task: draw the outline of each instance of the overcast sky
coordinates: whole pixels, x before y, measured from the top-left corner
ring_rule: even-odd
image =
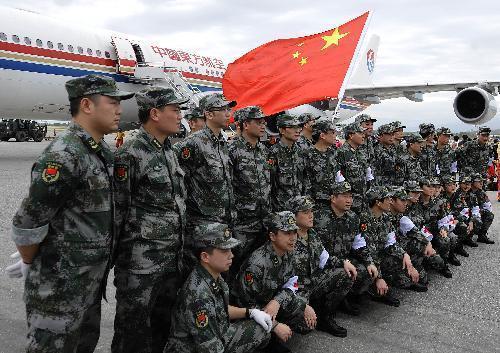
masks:
[[[0,0],[0,4],[28,9],[73,23],[118,31],[157,41],[166,46],[218,57],[229,63],[250,50],[264,43],[275,39],[301,36],[320,32],[337,26],[369,10],[373,11],[369,32],[379,34],[381,39],[374,80],[377,85],[489,81],[500,81],[500,2],[480,0],[471,1],[425,0],[346,1],[328,0],[305,1],[289,0],[285,1],[259,0],[109,0],[105,1],[87,0],[16,0]],[[452,105],[454,93],[436,93],[424,95],[424,103],[416,103],[403,99],[388,100],[365,111],[375,116],[382,123],[394,120],[403,120],[409,129],[416,129],[420,122],[432,122],[436,125],[446,124],[456,131],[469,130],[474,127],[462,123],[455,117]],[[500,118],[498,114],[488,125],[493,128],[500,128]]]

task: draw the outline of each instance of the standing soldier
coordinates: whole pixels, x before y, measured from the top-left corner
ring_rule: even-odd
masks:
[[[209,223],[195,227],[196,238],[201,240],[194,244],[198,262],[182,287],[180,291],[175,305],[170,338],[168,343],[164,350],[165,353],[219,352],[236,353],[245,353],[264,348],[269,340],[272,327],[272,319],[268,314],[256,308],[229,306],[229,288],[220,274],[229,270],[233,256],[231,250],[239,244],[238,240],[231,237],[231,233],[226,224],[214,223]]]
[[[168,137],[178,133],[181,121],[180,104],[186,103],[187,99],[177,96],[172,88],[150,87],[137,93],[136,98],[139,109],[139,120],[142,125],[138,133],[117,151],[115,157],[115,180],[117,187],[117,198],[122,224],[117,258],[115,266],[116,304],[116,314],[114,324],[115,331],[112,344],[112,352],[128,352],[161,353],[166,343],[170,321],[170,310],[180,284],[179,267],[180,255],[182,251],[183,233],[186,224],[184,174],[170,145]]]
[[[313,140],[312,136],[313,132],[313,125],[316,118],[313,114],[309,113],[304,113],[299,115],[298,119],[303,125],[303,127],[301,135],[297,142],[297,146],[305,151],[313,147]]]
[[[66,81],[72,119],[68,128],[54,139],[37,160],[32,168],[29,194],[14,217],[11,234],[22,259],[7,270],[16,277],[16,271],[26,279],[24,296],[28,326],[28,352],[93,352],[98,341],[100,329],[101,297],[104,292],[116,240],[114,232],[113,157],[108,145],[103,141],[103,135],[117,130],[121,112],[120,100],[132,98],[133,93],[119,91],[114,80],[108,77],[90,75]]]
[[[395,159],[395,164],[394,185],[402,186],[405,180],[404,171],[404,163],[407,153],[407,147],[406,142],[404,139],[404,130],[406,127],[399,121],[395,121],[390,124],[393,126],[394,132]]]
[[[494,219],[494,215],[492,211],[492,205],[486,193],[483,189],[483,185],[484,179],[479,173],[474,173],[471,177],[472,181],[470,193],[476,202],[475,203],[476,207],[479,207],[479,216],[481,220],[479,227],[474,231],[478,235],[477,242],[488,244],[494,244],[495,242],[487,237],[487,233]]]
[[[492,162],[492,156],[493,154],[491,148],[488,143],[491,129],[487,127],[480,127],[478,133],[477,139],[467,141],[457,149],[457,155],[459,158],[459,168],[461,173],[480,173],[483,178],[487,178],[488,167]]]
[[[232,182],[237,216],[235,221],[233,234],[241,243],[235,252],[235,258],[233,262],[233,270],[238,271],[240,265],[244,258],[265,242],[266,232],[265,223],[271,210],[270,199],[271,190],[270,177],[271,166],[268,162],[266,147],[258,141],[265,134],[265,116],[260,108],[256,106],[249,106],[235,112],[235,118],[241,129],[242,134],[230,143],[229,148],[230,166],[232,170]]]
[[[392,124],[384,124],[379,127],[378,131],[379,143],[375,146],[374,151],[376,158],[373,159],[372,164],[374,168],[375,179],[376,185],[387,186],[391,186],[395,184],[396,166],[396,149],[394,145],[394,129]]]
[[[344,127],[344,134],[346,142],[338,149],[336,159],[340,169],[341,173],[345,179],[351,186],[353,197],[353,203],[352,208],[354,212],[359,213],[366,207],[365,203],[364,196],[368,188],[368,179],[374,179],[369,167],[366,155],[360,148],[363,144],[365,139],[364,130],[358,123],[353,123]]]
[[[442,175],[455,175],[457,172],[457,160],[455,151],[451,147],[449,143],[450,137],[452,134],[450,128],[442,127],[436,131],[437,136],[436,151],[436,157],[438,169]]]
[[[232,227],[235,220],[234,201],[229,161],[228,144],[221,132],[229,120],[231,108],[236,105],[236,101],[227,101],[221,93],[214,93],[203,97],[200,101],[200,107],[206,119],[206,127],[189,136],[183,141],[174,146],[180,164],[185,173],[185,180],[188,196],[186,201],[187,211],[187,229],[185,241],[186,255],[186,266],[192,266],[197,262],[190,250],[196,241],[192,236],[192,230],[194,226],[210,222],[217,222],[227,224]]]
[[[280,133],[280,141],[273,146],[270,150],[269,157],[269,162],[272,166],[271,179],[271,183],[272,207],[274,211],[283,211],[288,209],[288,203],[293,196],[309,195],[309,184],[307,180],[304,151],[298,147],[296,143],[300,136],[301,126],[301,122],[296,118],[286,114],[283,114],[277,117],[277,123]]]
[[[374,148],[377,142],[374,136],[373,138],[374,124],[377,120],[373,118],[367,114],[359,114],[355,119],[355,123],[359,124],[363,130],[364,136],[365,136],[364,141],[359,148],[361,152],[365,154],[365,159],[370,162],[375,158]]]
[[[420,156],[420,162],[424,177],[429,178],[433,177],[439,174],[437,169],[436,152],[434,139],[435,135],[435,128],[433,124],[419,124],[420,134],[425,141]]]
[[[423,172],[420,163],[420,158],[422,147],[424,141],[420,135],[416,134],[411,134],[406,137],[407,147],[407,154],[403,156],[402,167],[404,171],[403,176],[404,174],[404,181],[417,181],[423,176]],[[396,174],[399,175],[399,172]]]
[[[206,125],[205,121],[205,117],[201,110],[197,107],[195,107],[189,110],[188,110],[184,116],[184,117],[188,122],[190,129],[190,133],[192,134],[197,131],[202,130]]]

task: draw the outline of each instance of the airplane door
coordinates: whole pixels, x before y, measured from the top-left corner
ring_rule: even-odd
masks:
[[[135,53],[132,45],[130,41],[118,37],[112,36],[112,43],[116,51],[117,56],[118,60],[118,67],[117,69],[118,73],[124,74],[133,75],[137,62]]]

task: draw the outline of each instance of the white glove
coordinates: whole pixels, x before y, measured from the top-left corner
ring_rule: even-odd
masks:
[[[472,216],[476,218],[481,219],[480,208],[480,207],[476,205],[477,206],[473,206],[472,211],[471,209]]]
[[[373,176],[371,167],[367,167],[366,172],[366,181],[370,181],[374,179],[374,176]]]
[[[285,289],[290,289],[295,295],[295,293],[298,289],[298,276],[292,276],[283,286],[282,288]]]
[[[433,235],[430,231],[426,226],[423,226],[421,229],[421,233],[425,236],[428,241],[431,241],[433,239]]]
[[[319,268],[322,269],[324,268],[329,258],[329,254],[326,249],[323,249],[323,250],[320,256],[319,261]]]
[[[450,167],[450,173],[457,173],[458,170],[457,161],[456,161],[452,162],[452,163]]]
[[[337,183],[342,182],[346,181],[345,180],[344,176],[342,175],[341,171],[338,171],[336,174],[335,180]]]
[[[355,250],[366,246],[366,242],[364,238],[363,238],[361,234],[357,234],[354,239],[352,244],[352,248]]]
[[[273,323],[270,315],[258,309],[249,309],[250,317],[252,319],[261,326],[268,333],[271,331]]]
[[[436,164],[436,174],[439,175],[440,175],[441,172],[440,171],[439,165]]]
[[[400,230],[403,235],[406,235],[409,231],[415,227],[415,225],[408,216],[402,216],[400,220]]]
[[[450,221],[449,216],[446,216],[444,217],[438,221],[438,228],[446,228],[444,229],[449,230],[449,223]]]
[[[466,217],[470,217],[470,212],[468,207],[464,208],[463,208],[460,213],[461,215]]]
[[[13,264],[7,267],[6,266],[6,271],[9,277],[12,278],[21,278],[25,279],[27,276],[28,271],[31,265],[29,264],[23,263],[25,262],[21,259],[20,260]],[[20,258],[20,252],[16,252],[12,254],[11,253],[10,258],[15,259],[16,259]]]
[[[386,248],[390,246],[395,244],[396,242],[396,236],[394,231],[387,234],[387,238],[386,242],[385,247]]]
[[[492,212],[492,205],[490,201],[488,201],[484,203],[483,202],[482,209],[485,210]]]

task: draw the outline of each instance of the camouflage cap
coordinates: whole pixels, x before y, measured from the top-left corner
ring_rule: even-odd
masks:
[[[183,117],[187,120],[191,120],[195,119],[200,118],[204,119],[205,118],[200,108],[196,107],[192,108],[188,109]]]
[[[312,127],[313,131],[313,133],[318,133],[331,131],[335,131],[337,130],[333,122],[328,118],[321,118],[316,120]]]
[[[393,127],[394,130],[403,129],[404,129],[407,127],[403,125],[402,124],[400,121],[394,121],[390,123]]]
[[[206,95],[200,99],[199,106],[202,112],[208,111],[212,109],[222,108],[228,106],[231,108],[237,105],[236,101],[227,101],[223,94],[219,93],[213,93],[211,94]]]
[[[459,178],[459,182],[462,183],[471,183],[472,181],[472,180],[471,176],[467,175],[461,175]]]
[[[300,211],[304,211],[312,209],[314,206],[314,202],[310,197],[306,196],[298,196],[293,198],[290,202],[290,208],[292,212],[296,213]]]
[[[416,181],[410,180],[412,181],[405,181],[403,185],[403,186],[407,192],[421,192],[423,191],[420,186],[418,182]]]
[[[116,98],[123,100],[129,99],[133,97],[134,93],[119,90],[114,79],[110,77],[106,76],[93,74],[69,80],[65,84],[66,92],[67,90],[69,100],[91,95],[103,95]]]
[[[394,126],[391,124],[384,124],[379,127],[377,131],[378,135],[389,134],[395,133],[394,132]]]
[[[419,125],[419,131],[422,136],[427,136],[432,134],[435,133],[435,128],[433,124],[426,124],[424,123]]]
[[[176,93],[173,89],[155,86],[153,86],[144,89],[136,93],[135,97],[138,105],[140,109],[145,110],[164,107],[171,104],[185,104],[190,100]]]
[[[300,120],[302,124],[304,124],[312,120],[315,120],[317,117],[310,113],[303,113],[298,116],[299,122]]]
[[[370,115],[366,114],[361,114],[355,117],[355,123],[361,124],[363,122],[370,121],[375,122],[378,120],[373,118]]]
[[[196,240],[193,245],[197,248],[201,248],[210,247],[221,249],[231,249],[240,244],[240,241],[232,237],[232,233],[226,224],[219,223],[213,222],[215,223],[211,223],[199,225],[194,228],[194,236]]]
[[[491,132],[491,129],[488,127],[482,126],[484,127],[479,127],[478,134],[488,134],[488,136]]]
[[[352,191],[351,186],[347,181],[343,181],[345,182],[335,182],[331,184],[331,186],[330,190],[332,195],[340,194],[350,192]]]
[[[366,198],[368,202],[371,202],[375,200],[381,200],[385,198],[393,196],[392,195],[392,193],[384,186],[372,186],[366,193]]]
[[[295,127],[304,125],[303,124],[298,118],[288,114],[284,113],[277,116],[277,124],[278,128]]]
[[[422,186],[430,186],[434,184],[432,184],[430,179],[425,177],[423,177],[419,179],[419,185]]]
[[[393,198],[395,198],[403,200],[408,200],[409,198],[409,196],[406,191],[404,187],[397,187],[393,189],[391,193]]]
[[[452,133],[450,129],[446,127],[440,127],[440,128],[436,130],[436,135],[452,135]]]
[[[294,213],[287,211],[283,211],[281,212],[273,213],[271,218],[270,229],[273,230],[292,231],[298,229],[298,226],[296,225],[296,221]]]
[[[437,185],[441,185],[441,182],[439,178],[437,177],[431,177],[430,179],[429,177],[430,184],[434,186]]]
[[[441,178],[443,185],[450,184],[454,184],[456,183],[456,179],[455,176],[451,175],[445,175],[441,177]]]
[[[355,122],[345,126],[343,130],[345,139],[347,139],[350,134],[356,133],[358,132],[362,133],[366,130],[365,129],[361,127],[359,123],[358,123]]]
[[[474,173],[469,177],[471,177],[471,181],[473,182],[480,181],[485,181],[485,177],[484,179],[480,173]]]
[[[418,134],[412,133],[405,136],[405,139],[408,144],[415,143],[420,143],[424,142],[424,139]]]
[[[261,119],[266,117],[260,107],[256,106],[249,106],[235,111],[234,116],[235,120],[239,122],[242,122],[246,120],[255,119]]]

